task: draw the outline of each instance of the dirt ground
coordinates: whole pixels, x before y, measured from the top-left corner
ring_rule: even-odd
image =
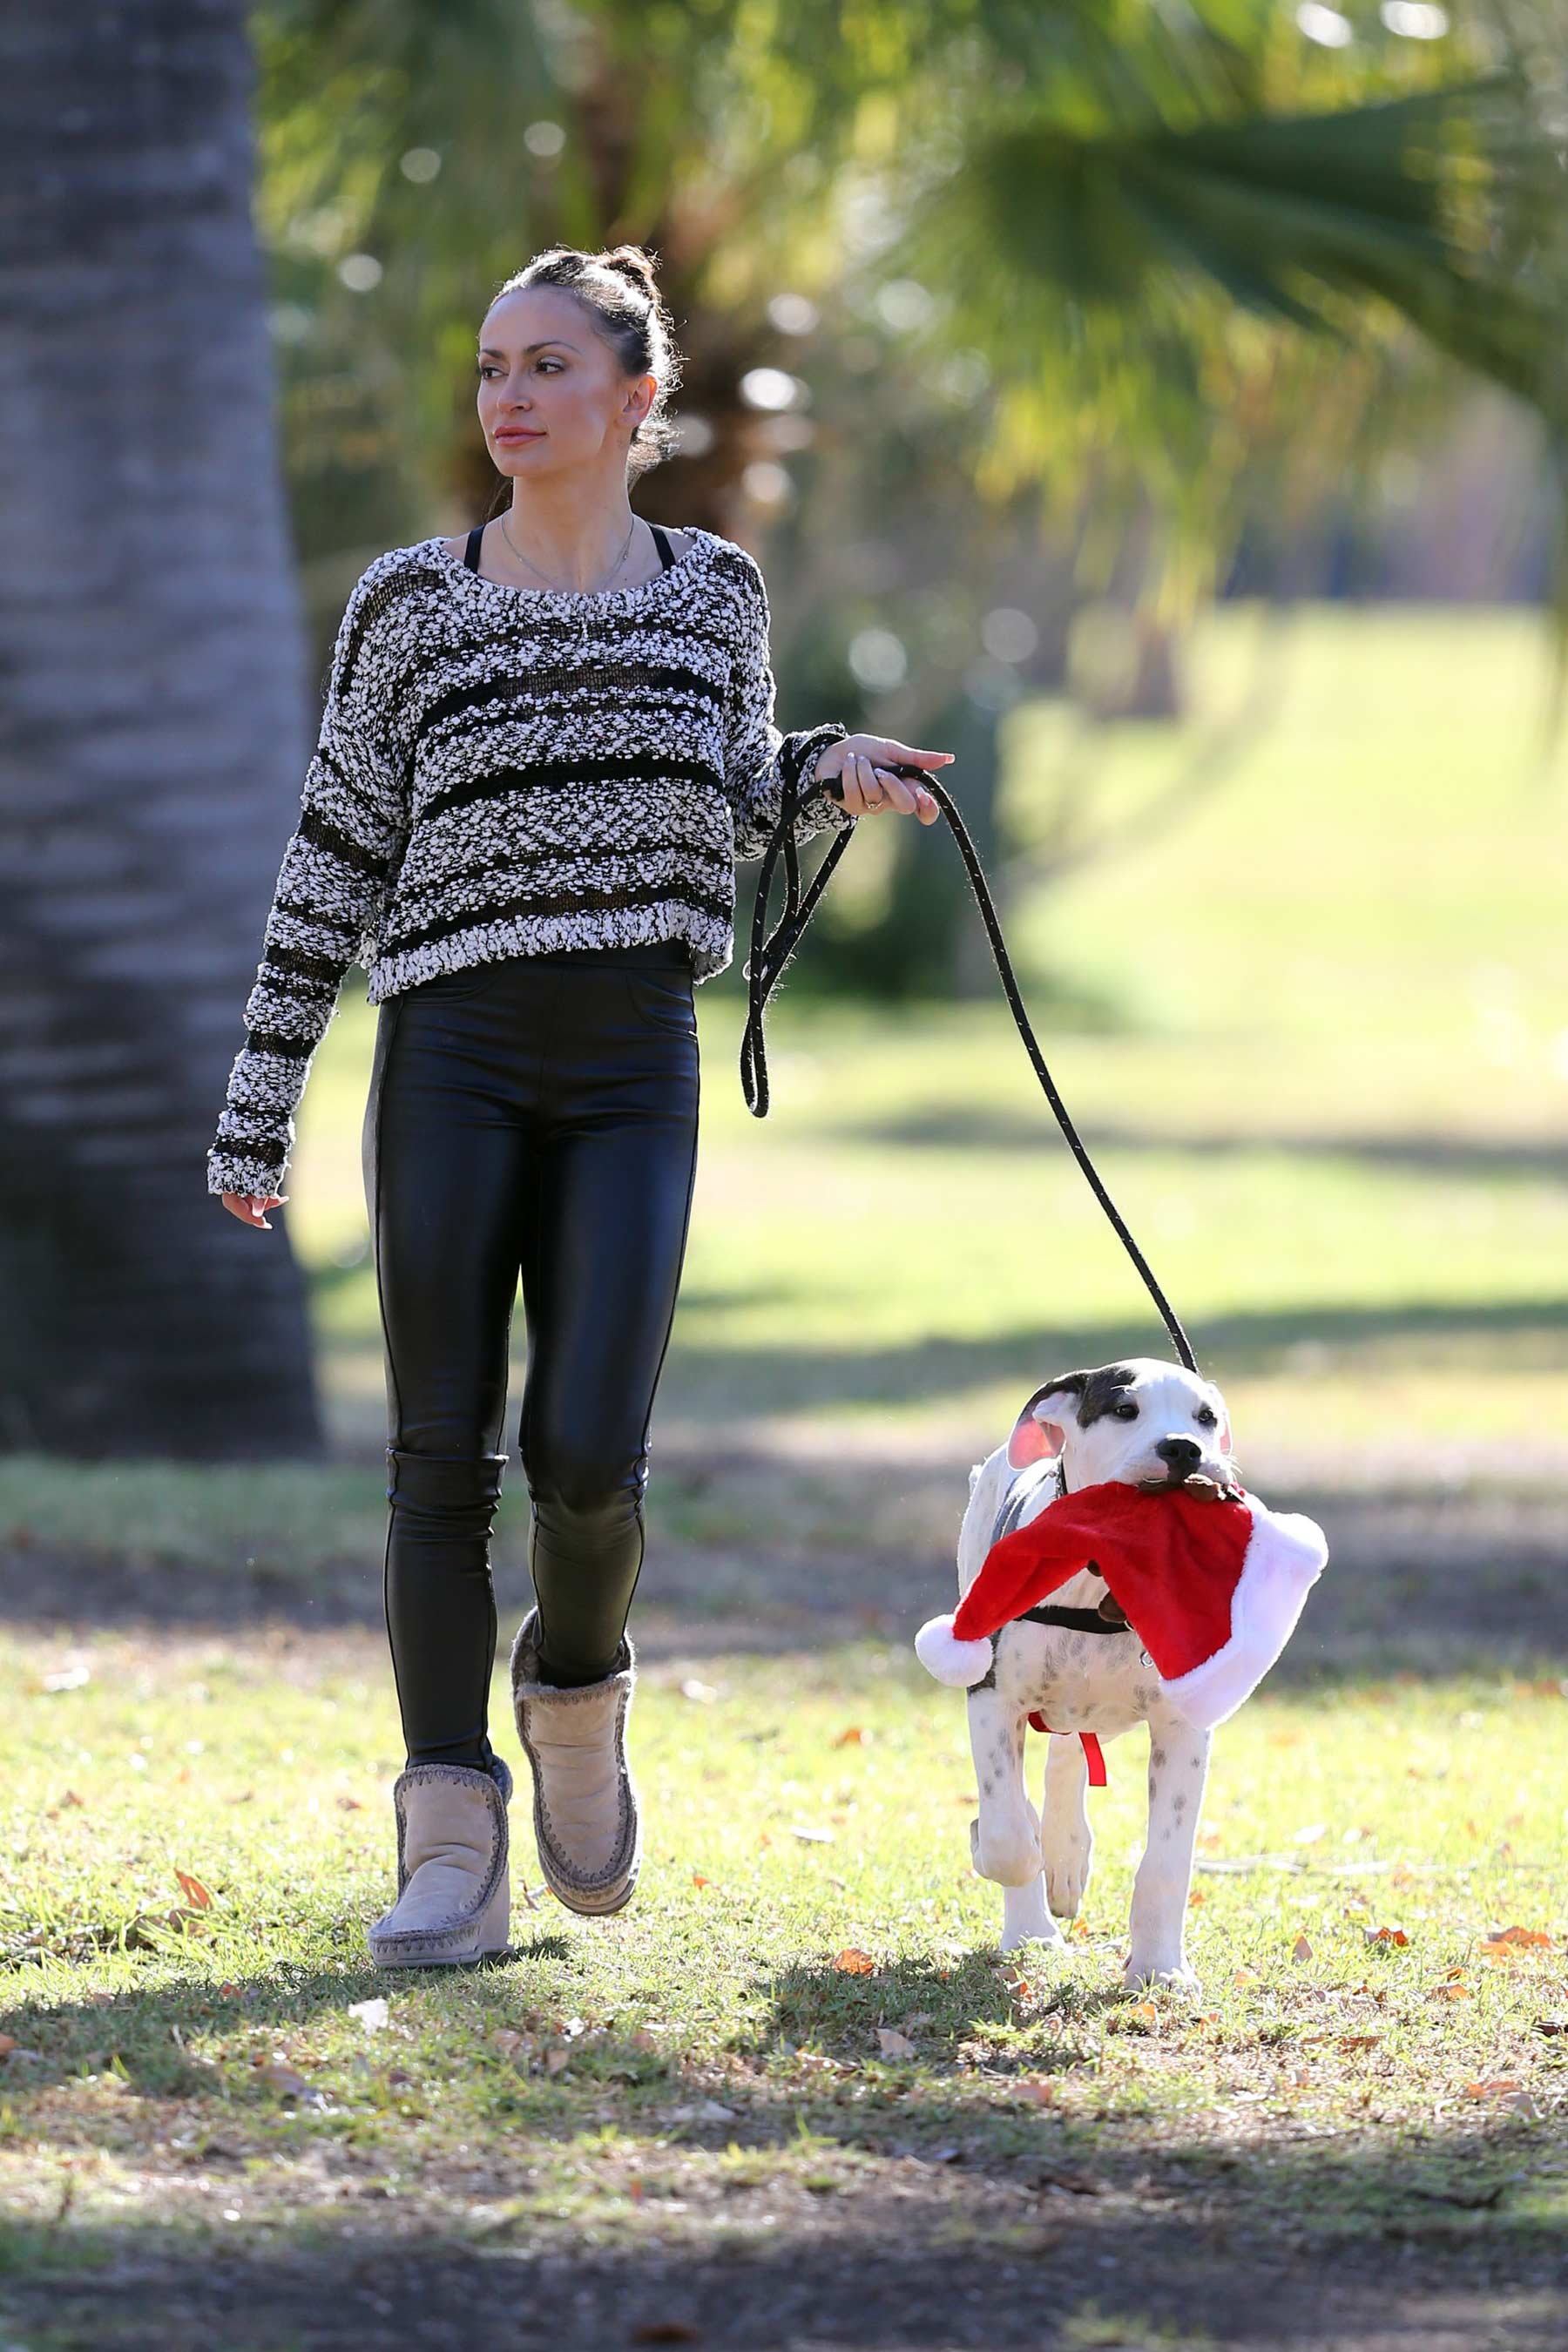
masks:
[[[446,2352],[541,2346],[557,2352],[606,2352],[622,2346],[680,2344],[739,2352],[958,2352],[958,2347],[1129,2347],[1129,2352],[1195,2352],[1205,2345],[1292,2352],[1560,2352],[1568,2325],[1560,2249],[1542,2244],[1525,2275],[1514,2252],[1504,2279],[1489,2258],[1416,2236],[1333,2257],[1233,2243],[1223,2225],[1161,2206],[1145,2214],[1086,2212],[1074,2198],[1051,2239],[1026,2252],[982,2245],[960,2233],[929,2243],[930,2216],[911,2193],[880,2212],[861,2212],[848,2242],[788,2237],[741,2257],[533,2258],[518,2251],[449,2253],[366,2232],[352,2244],[263,2262],[149,2260],[144,2247],[98,2273],[5,2282],[0,2290],[9,2344],[34,2352],[159,2352],[202,2344],[230,2352],[360,2352],[374,2345]]]

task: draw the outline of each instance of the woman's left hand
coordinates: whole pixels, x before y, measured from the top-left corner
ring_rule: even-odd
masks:
[[[889,811],[917,814],[921,824],[933,824],[942,814],[936,800],[923,786],[900,777],[879,763],[889,760],[931,769],[953,760],[953,753],[923,750],[867,733],[854,733],[825,746],[813,769],[813,781],[819,784],[836,776],[842,779],[842,803],[853,814]]]

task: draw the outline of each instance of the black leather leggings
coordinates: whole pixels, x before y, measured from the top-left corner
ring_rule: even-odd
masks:
[[[489,1547],[502,1481],[510,1333],[520,1275],[528,1335],[518,1444],[532,1507],[528,1556],[540,1612],[543,1678],[562,1685],[596,1680],[613,1669],[642,1560],[651,1412],[672,1325],[688,1233],[698,1141],[700,1076],[691,965],[683,942],[507,957],[426,982],[382,1003],[363,1130],[363,1170],[385,1350],[389,1437],[384,1601],[408,1761],[489,1764],[488,1701],[498,1630]]]

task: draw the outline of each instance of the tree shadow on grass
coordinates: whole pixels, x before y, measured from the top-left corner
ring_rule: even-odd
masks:
[[[1343,1160],[1390,1170],[1415,1170],[1425,1174],[1479,1176],[1489,1181],[1563,1177],[1564,1151],[1562,1142],[1465,1136],[1439,1130],[1385,1136],[1362,1131],[1164,1130],[1100,1119],[1078,1126],[1089,1152],[1220,1158],[1267,1154],[1300,1160]],[[1056,1132],[1044,1104],[1037,1118],[1000,1111],[936,1110],[862,1122],[833,1130],[848,1140],[890,1149],[1037,1151]]]
[[[702,2204],[689,2165],[680,2221],[631,2207],[566,2225],[538,2202],[498,2221],[492,2200],[471,2220],[460,2189],[437,2220],[402,2227],[358,2202],[323,2222],[228,2235],[144,2221],[0,2228],[0,2309],[12,2329],[46,2328],[50,2352],[142,2352],[203,2341],[237,2352],[343,2352],[393,2340],[417,2352],[537,2345],[572,2352],[658,2341],[770,2352],[952,2352],[960,2346],[1021,2347],[1300,2347],[1300,2352],[1467,2352],[1476,2345],[1557,2352],[1568,2331],[1559,2225],[1531,2208],[1531,2149],[1518,2132],[1458,2129],[1440,2150],[1370,2132],[1322,2142],[1220,2149],[1190,2135],[1155,2139],[1136,2126],[1072,2131],[1038,2116],[984,2140],[969,2116],[943,2126],[958,2136],[928,2158],[879,2146],[871,2122],[824,2108],[812,2117],[817,2133],[861,2154],[829,2194],[790,2193],[785,2159],[796,2116],[752,2115],[729,2135],[781,2158],[740,2192],[721,2182]]]
[[[777,1341],[752,1349],[705,1338],[700,1354],[686,1358],[673,1346],[660,1402],[665,1414],[691,1412],[706,1397],[726,1414],[813,1409],[826,1413],[837,1404],[918,1405],[1011,1377],[1020,1385],[1020,1403],[1039,1381],[1072,1366],[1110,1362],[1131,1354],[1170,1357],[1170,1347],[1152,1304],[1147,1310],[1087,1323],[1019,1319],[1005,1330],[965,1338],[941,1336],[883,1347],[794,1348]],[[1304,1423],[1310,1427],[1310,1381],[1317,1365],[1390,1342],[1404,1342],[1407,1360],[1421,1361],[1433,1345],[1447,1341],[1475,1355],[1477,1375],[1483,1374],[1488,1350],[1515,1351],[1524,1339],[1539,1343],[1542,1365],[1563,1360],[1568,1325],[1568,1295],[1475,1300],[1412,1298],[1365,1306],[1315,1297],[1184,1318],[1200,1361],[1219,1381],[1283,1372],[1301,1378]],[[1180,1313],[1180,1286],[1168,1262],[1160,1269]],[[1128,1268],[1130,1297],[1136,1302],[1137,1276]]]
[[[308,1967],[279,1959],[261,1974],[231,1978],[220,1988],[207,1971],[187,1977],[162,1977],[155,1982],[84,2000],[68,1997],[42,2004],[29,1996],[28,1966],[12,1963],[8,1985],[0,1981],[0,2032],[27,2053],[19,2066],[12,2052],[5,2081],[11,2095],[118,2062],[137,2087],[163,2096],[211,2088],[208,2078],[191,2063],[184,2046],[192,2033],[278,2032],[307,2025],[322,2014],[344,2015],[355,2004],[443,1979],[526,1990],[527,1977],[511,1973],[522,1963],[571,1960],[574,1948],[570,1937],[543,1929],[531,1937],[515,1937],[506,1952],[437,1970],[383,1970],[363,1955],[363,1937],[353,1958],[336,1968]],[[54,1956],[79,1959],[117,1946],[121,1937],[109,1927],[88,1931],[82,1945]],[[164,1948],[177,1950],[181,1937],[171,1928]]]
[[[310,2205],[272,2215],[266,2237],[121,2219],[0,2223],[0,2311],[13,2328],[47,2327],[50,2347],[148,2347],[209,2340],[235,2352],[328,2352],[391,2338],[419,2352],[547,2343],[558,2352],[657,2340],[817,2352],[1166,2342],[1266,2347],[1557,2347],[1568,2336],[1559,2213],[1568,2167],[1560,2136],[1517,2119],[1315,2125],[1249,2109],[1232,2127],[1152,2103],[1125,2079],[1074,2107],[1008,2097],[1016,2074],[1095,2076],[1078,2034],[1127,2005],[1119,1982],[1062,1985],[1024,2040],[990,1948],[862,1968],[821,1958],[757,1971],[753,2016],[731,2045],[753,2069],[720,2107],[668,2105],[692,2094],[675,2060],[608,2031],[561,2081],[532,2077],[496,2099],[481,2176],[401,2125],[402,2157],[373,2137],[371,2153],[416,2173],[423,2202],[402,2228],[372,2205],[353,2129],[310,2142]],[[255,2191],[267,2158],[297,2159],[300,2144],[268,2130],[280,2104],[258,2084],[253,2098],[189,2062],[171,2029],[197,2038],[210,2017],[281,2032],[403,1980],[365,1967],[271,1969],[227,2004],[191,1979],[89,2002],[12,2009],[0,2022],[40,2043],[52,2079],[106,2045],[122,2050],[132,2085],[107,2119],[75,2114],[67,2141],[10,2061],[9,2130],[79,2159],[96,2134],[123,2161],[138,2100],[178,2099],[206,2166]],[[606,2100],[613,2102],[618,2161],[679,2190],[668,2214],[607,2182],[599,2210],[558,2213],[529,2168],[548,2150],[604,2151]],[[458,2062],[505,2076],[480,2000],[465,2016]],[[877,2056],[879,2027],[909,2025],[918,2048],[914,2066]],[[504,2000],[528,1976],[500,1961],[463,1974]],[[546,1934],[520,1948],[518,1958],[570,1957],[566,1939]],[[770,2075],[769,2053],[825,2063]],[[749,2171],[722,2161],[730,2149],[756,2158]]]

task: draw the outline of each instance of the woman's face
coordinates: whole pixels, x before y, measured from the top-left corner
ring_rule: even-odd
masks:
[[[479,333],[477,410],[492,458],[502,473],[523,478],[613,460],[622,467],[632,431],[647,413],[658,389],[652,373],[628,380],[585,305],[560,287],[542,286],[515,290],[496,299]]]

